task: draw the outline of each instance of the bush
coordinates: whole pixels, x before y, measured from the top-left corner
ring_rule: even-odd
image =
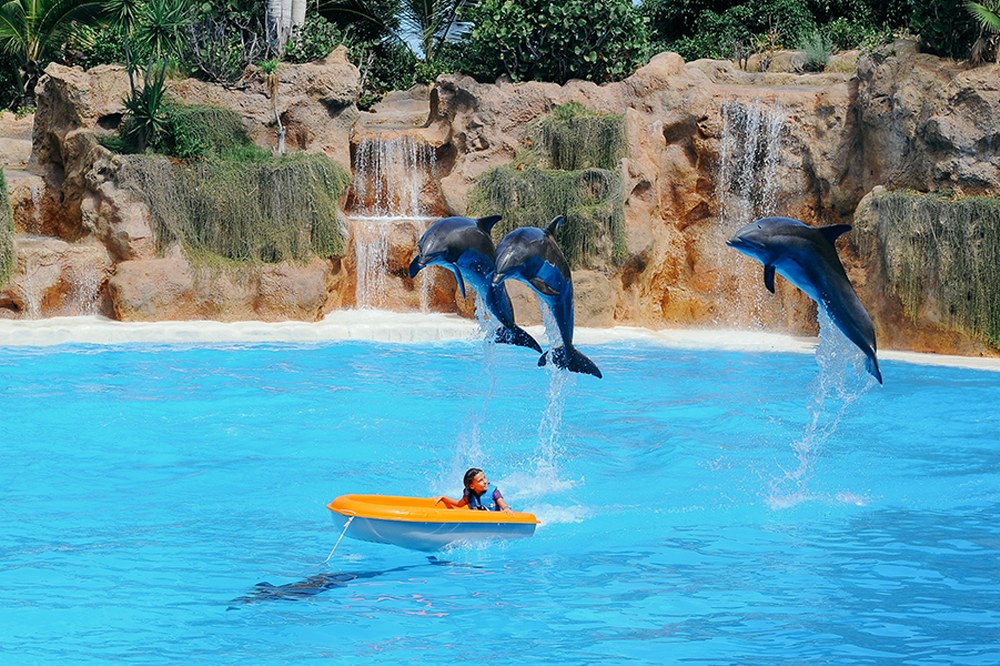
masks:
[[[734,6],[719,14],[711,10],[703,10],[696,23],[694,34],[667,45],[687,59],[710,58],[730,58],[740,50],[752,50],[761,35],[771,36],[769,43],[782,46],[795,45],[817,28],[812,15],[804,0],[763,0]]]
[[[698,19],[703,11],[707,10],[717,13],[722,13],[737,3],[738,0],[645,0],[640,6],[640,11],[647,20],[650,31],[657,41],[670,42],[690,38],[693,33]]]
[[[832,54],[832,40],[818,30],[815,30],[802,41],[800,48],[804,51],[805,55],[804,70],[810,72],[818,72],[824,69]]]
[[[626,151],[624,124],[624,119],[622,115],[602,114],[591,111],[579,103],[571,102],[554,108],[552,112],[539,120],[529,132],[533,146],[545,152],[546,161],[551,168],[570,171],[590,168],[615,169]]]
[[[913,0],[910,24],[910,31],[919,36],[922,50],[937,55],[958,59],[967,58],[979,32],[979,27],[963,2],[942,2],[938,0]]]
[[[483,62],[501,63],[502,70],[494,70],[493,75],[505,72],[514,80],[542,80],[563,83],[572,78],[603,82],[622,79],[632,73],[647,55],[648,42],[645,21],[629,0],[564,0],[558,3],[547,0],[483,0],[468,9],[462,16],[474,24],[467,47]]]
[[[308,15],[303,26],[292,33],[285,47],[284,59],[289,62],[296,63],[306,63],[322,59],[338,46],[345,41],[344,32],[328,20],[320,15]]]

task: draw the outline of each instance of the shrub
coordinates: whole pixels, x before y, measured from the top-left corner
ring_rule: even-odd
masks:
[[[797,44],[805,36],[815,30],[816,26],[805,0],[762,0],[758,2],[749,2],[731,7],[720,14],[710,10],[703,10],[696,23],[694,34],[669,45],[687,59],[708,58],[729,58],[739,50],[755,44],[764,36],[768,37],[768,42],[777,45]]]
[[[621,79],[630,74],[645,57],[648,44],[645,22],[629,0],[564,0],[558,3],[547,0],[483,0],[475,5],[470,5],[463,17],[474,24],[467,46],[483,61],[501,63],[503,70],[494,71],[494,76],[504,70],[513,80],[542,80],[563,83],[572,78],[602,82]]]
[[[979,31],[977,23],[962,2],[942,2],[938,0],[913,0],[910,27],[911,32],[919,36],[922,50],[937,55],[958,59],[963,59],[967,57]]]
[[[240,263],[269,263],[309,259],[310,255],[337,256],[343,254],[345,243],[338,208],[338,199],[348,185],[349,175],[325,155],[291,154],[274,158],[258,151],[228,159],[216,158],[176,163],[163,156],[137,155],[126,157],[118,174],[119,185],[131,191],[148,205],[153,218],[157,245],[161,252],[178,241],[193,257],[206,258],[217,257]]]
[[[320,15],[308,15],[303,27],[294,31],[285,46],[284,59],[290,62],[297,63],[312,62],[324,58],[334,49],[346,40],[344,32],[328,20]]]
[[[802,41],[800,47],[805,52],[805,61],[803,66],[805,71],[814,72],[822,71],[825,67],[832,53],[832,40],[818,30],[815,30]]]

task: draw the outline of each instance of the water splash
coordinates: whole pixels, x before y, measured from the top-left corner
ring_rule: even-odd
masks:
[[[807,408],[810,418],[802,437],[792,443],[791,448],[795,463],[770,480],[767,504],[771,509],[786,509],[812,500],[831,501],[839,503],[866,504],[867,497],[845,490],[831,496],[810,489],[810,483],[814,475],[816,462],[826,441],[836,432],[842,420],[855,402],[875,386],[876,380],[865,371],[864,354],[844,336],[821,308],[817,318],[820,328],[820,342],[816,352],[816,359],[820,370],[811,387]]]

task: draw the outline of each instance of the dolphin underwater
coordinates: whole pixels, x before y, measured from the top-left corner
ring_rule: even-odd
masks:
[[[539,367],[545,365],[549,356],[556,366],[575,372],[590,374],[600,378],[602,374],[598,367],[586,356],[572,346],[574,322],[573,291],[569,266],[553,235],[565,218],[557,215],[545,230],[535,227],[524,227],[513,230],[504,237],[497,248],[496,269],[493,278],[493,285],[499,285],[509,278],[519,279],[529,285],[547,305],[556,319],[561,338],[562,344],[542,355],[538,362]]]
[[[773,294],[775,272],[780,274],[822,306],[835,324],[866,356],[866,370],[882,384],[882,378],[876,355],[876,343],[873,323],[850,282],[837,253],[834,242],[842,234],[850,230],[850,225],[842,224],[815,228],[795,219],[784,217],[766,217],[744,225],[726,244],[761,262],[764,267],[764,285]]]
[[[535,339],[515,323],[513,309],[505,287],[501,284],[494,284],[491,280],[495,265],[495,249],[490,234],[493,227],[501,218],[497,216],[474,219],[466,217],[454,216],[439,220],[429,227],[419,240],[418,253],[409,266],[409,276],[413,279],[422,268],[433,265],[444,266],[453,272],[463,297],[466,297],[466,283],[470,284],[482,298],[488,310],[501,325],[494,336],[496,342],[528,347],[541,353],[541,347]]]

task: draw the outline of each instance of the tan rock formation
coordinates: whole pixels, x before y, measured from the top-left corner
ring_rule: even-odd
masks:
[[[702,60],[686,64],[677,54],[661,53],[625,81],[603,86],[574,80],[563,86],[538,82],[482,84],[463,76],[443,76],[432,87],[394,93],[366,114],[353,107],[359,76],[341,49],[317,64],[281,67],[278,106],[290,148],[325,152],[347,166],[362,142],[404,136],[434,151],[436,183],[422,192],[423,208],[436,214],[464,214],[470,191],[481,174],[511,161],[522,145],[529,125],[561,103],[576,101],[595,111],[624,114],[628,151],[620,166],[625,198],[627,258],[619,265],[609,263],[574,271],[578,325],[603,326],[620,323],[650,326],[758,326],[793,332],[815,331],[815,304],[780,279],[776,296],[763,289],[760,265],[725,247],[724,240],[750,216],[778,212],[816,224],[851,222],[859,200],[876,186],[945,189],[978,194],[1000,194],[998,66],[974,68],[917,53],[913,43],[902,41],[871,57],[846,54],[821,74],[797,74],[794,53],[765,73],[743,71],[731,62]],[[127,81],[120,69],[100,68],[87,72],[53,66],[44,79],[29,170],[45,179],[42,195],[29,175],[12,177],[20,231],[27,232],[33,216],[42,210],[41,232],[72,241],[99,239],[117,265],[108,287],[116,314],[122,318],[315,318],[332,309],[355,306],[362,238],[353,239],[345,255],[305,266],[270,267],[252,280],[239,282],[195,268],[176,251],[157,257],[147,211],[114,185],[115,160],[94,138],[117,124]],[[474,300],[457,298],[453,278],[438,268],[411,281],[405,271],[422,228],[414,223],[388,231],[381,308],[450,310],[472,315]],[[877,267],[862,265],[851,233],[838,242],[850,275],[889,345],[946,351],[985,351],[975,340],[924,321],[902,322],[896,305],[878,294]],[[171,82],[171,93],[186,100],[225,106],[239,111],[259,145],[274,144],[273,114],[262,78],[251,76],[242,90],[227,90],[197,81]],[[535,294],[512,283],[510,291],[519,320],[535,324],[539,318]]]

